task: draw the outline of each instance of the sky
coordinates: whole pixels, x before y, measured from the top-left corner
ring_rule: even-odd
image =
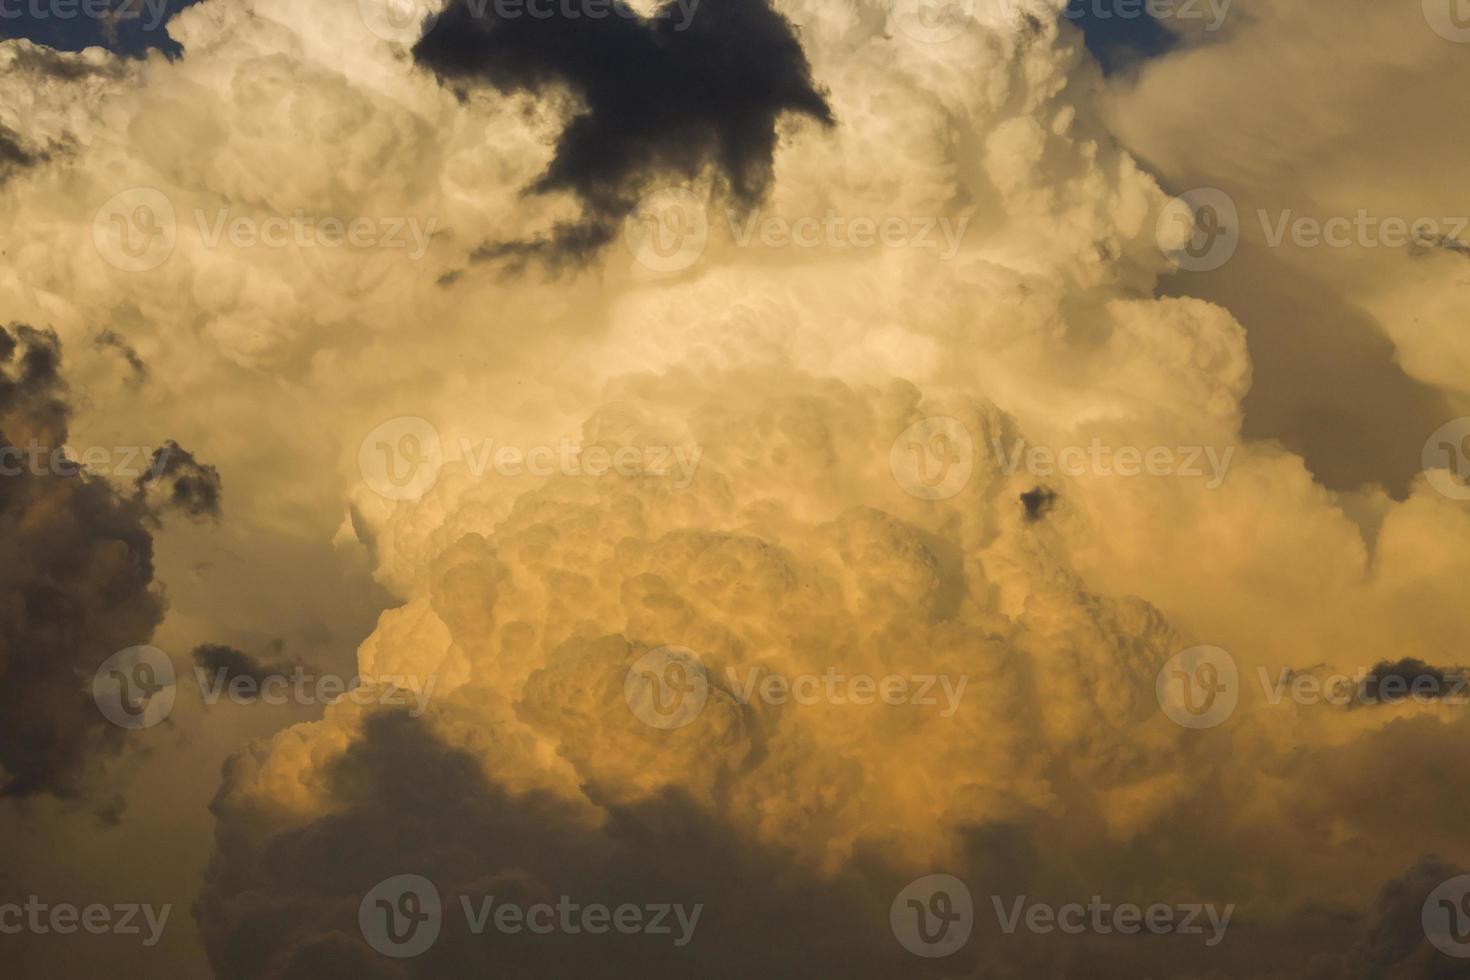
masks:
[[[136,8],[18,0],[0,8],[0,958],[19,976],[221,979],[674,976],[1412,980],[1470,976],[1470,850],[1464,835],[1470,612],[1470,344],[1459,327],[1470,277],[1470,218],[1458,193],[1470,29],[1451,0],[1392,6],[1368,0],[554,0],[212,0]]]

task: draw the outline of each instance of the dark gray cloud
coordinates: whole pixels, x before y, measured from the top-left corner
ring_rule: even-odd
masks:
[[[1438,700],[1454,695],[1461,697],[1470,696],[1470,690],[1466,690],[1466,668],[1448,670],[1435,667],[1415,658],[1404,658],[1396,662],[1385,661],[1376,665],[1360,679],[1358,697],[1351,702],[1353,706],[1365,706],[1400,703],[1411,698],[1418,700]]]
[[[130,383],[135,385],[144,383],[149,379],[150,373],[148,366],[132,345],[118,333],[109,329],[101,332],[96,338],[95,345],[100,349],[110,349],[118,352],[128,364],[132,372]]]
[[[70,476],[19,464],[21,446],[61,446],[65,440],[68,413],[59,342],[54,333],[21,326],[0,330],[0,452],[6,465],[0,480],[0,796],[21,797],[41,792],[65,796],[78,795],[95,760],[118,750],[123,732],[104,719],[90,698],[90,678],[104,660],[120,649],[147,642],[163,616],[164,603],[153,587],[153,545],[141,503],[83,471]]]
[[[1020,499],[1025,511],[1026,519],[1029,523],[1038,521],[1052,510],[1057,500],[1057,494],[1048,488],[1042,486],[1038,486],[1021,494]]]
[[[204,644],[195,648],[192,655],[195,664],[212,675],[224,671],[223,681],[227,683],[237,677],[247,677],[262,685],[270,676],[289,676],[298,665],[279,656],[283,644],[276,642],[273,652],[276,656],[270,659],[252,656],[230,646],[218,644]]]
[[[584,261],[610,241],[640,195],[658,182],[688,182],[708,173],[718,180],[718,192],[745,206],[759,201],[769,185],[779,117],[792,112],[830,125],[831,111],[815,83],[793,26],[765,0],[703,0],[687,15],[667,4],[653,17],[644,19],[619,2],[605,18],[499,16],[495,4],[477,5],[455,0],[414,50],[415,60],[452,86],[488,85],[504,93],[547,93],[566,88],[581,102],[561,134],[548,170],[528,189],[532,193],[571,192],[584,207],[580,219],[558,225],[549,239],[485,244],[475,255],[478,260],[538,258],[553,263]]]
[[[217,519],[221,514],[222,482],[215,466],[200,463],[196,457],[170,439],[153,453],[148,469],[136,480],[140,495],[156,500],[155,509],[171,508],[197,519]],[[151,492],[156,489],[162,491],[156,494]]]

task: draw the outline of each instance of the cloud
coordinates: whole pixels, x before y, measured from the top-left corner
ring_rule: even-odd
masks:
[[[669,2],[646,18],[619,0],[601,17],[535,16],[531,11],[453,2],[413,50],[416,62],[457,86],[488,85],[505,94],[528,93],[550,98],[564,87],[568,94],[567,118],[548,168],[527,190],[539,194],[569,192],[578,198],[583,209],[577,220],[558,224],[550,239],[485,244],[475,254],[479,259],[538,256],[552,262],[584,262],[611,240],[640,195],[660,182],[691,183],[712,170],[723,195],[747,208],[762,199],[770,183],[781,115],[791,112],[830,125],[832,112],[815,84],[794,28],[767,0],[722,0],[685,5]]]

